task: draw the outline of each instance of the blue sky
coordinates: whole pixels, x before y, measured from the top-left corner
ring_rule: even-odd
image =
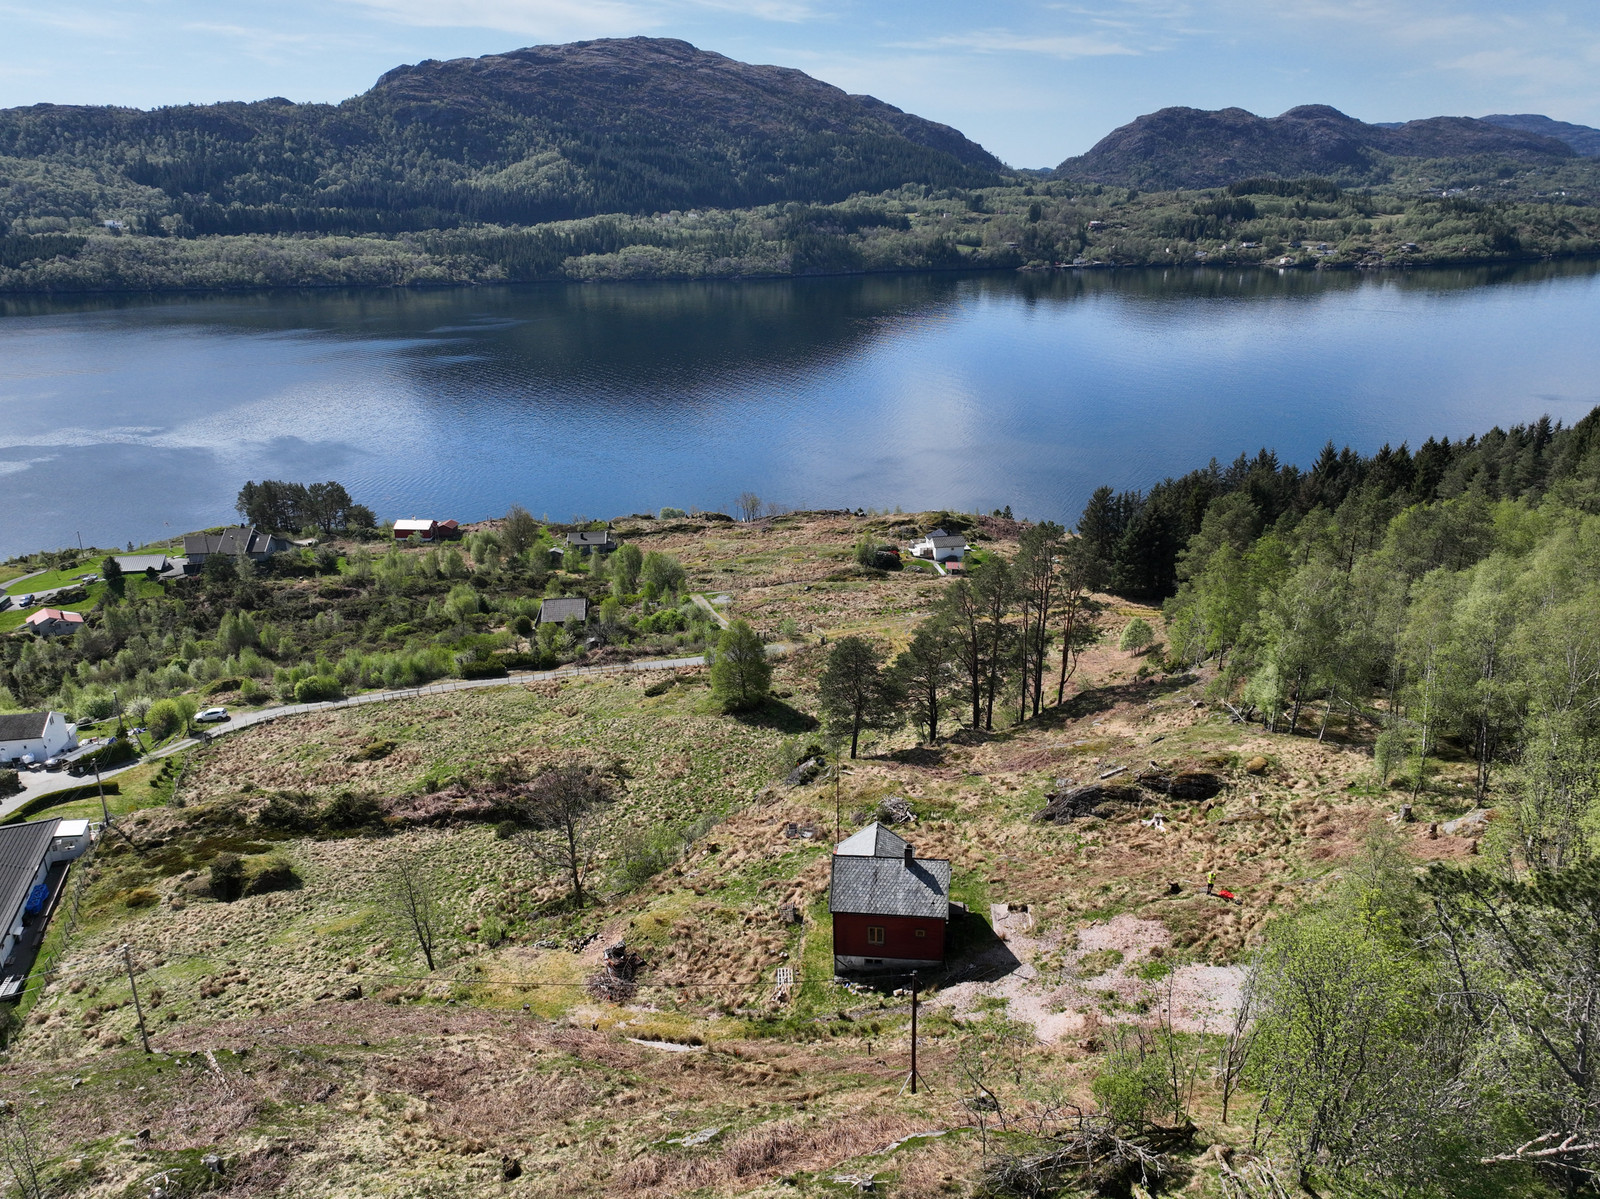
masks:
[[[335,101],[366,90],[382,71],[404,62],[492,53],[526,45],[607,36],[674,36],[740,59],[794,66],[853,92],[867,92],[915,113],[954,125],[1015,166],[1046,166],[1086,149],[1113,127],[1164,105],[1238,106],[1269,116],[1300,103],[1329,103],[1365,120],[1528,111],[1600,126],[1600,4],[1585,0],[996,0],[980,4],[935,0],[277,0],[273,3],[155,0],[0,0],[0,107],[41,102],[152,105],[266,97]]]

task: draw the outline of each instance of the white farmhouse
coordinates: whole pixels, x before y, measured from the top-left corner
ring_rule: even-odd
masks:
[[[78,747],[77,727],[62,713],[47,711],[26,713],[0,714],[0,762],[10,762],[27,757],[41,762]]]
[[[948,561],[961,561],[969,548],[965,538],[959,535],[949,534],[942,528],[935,528],[922,539],[912,544],[911,551],[914,556],[941,562]]]

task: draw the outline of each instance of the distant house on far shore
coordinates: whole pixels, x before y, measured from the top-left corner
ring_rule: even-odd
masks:
[[[588,600],[581,597],[546,598],[541,605],[537,624],[565,624],[571,621],[586,625],[588,617]]]

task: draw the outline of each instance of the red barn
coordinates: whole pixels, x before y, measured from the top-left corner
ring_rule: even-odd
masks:
[[[944,961],[951,868],[948,860],[916,858],[911,844],[875,822],[838,844],[833,854],[830,893],[836,972],[889,971],[936,967]]]

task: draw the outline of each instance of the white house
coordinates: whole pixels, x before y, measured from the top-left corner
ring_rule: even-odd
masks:
[[[35,761],[44,761],[78,747],[77,728],[63,713],[49,711],[0,715],[0,762],[9,762],[28,757]]]
[[[0,999],[13,997],[21,988],[43,935],[51,907],[58,895],[70,862],[86,852],[94,838],[88,821],[52,819],[0,826],[0,921]]]
[[[964,537],[947,533],[941,528],[936,528],[920,540],[912,544],[911,553],[917,557],[939,561],[961,561],[969,547]]]

